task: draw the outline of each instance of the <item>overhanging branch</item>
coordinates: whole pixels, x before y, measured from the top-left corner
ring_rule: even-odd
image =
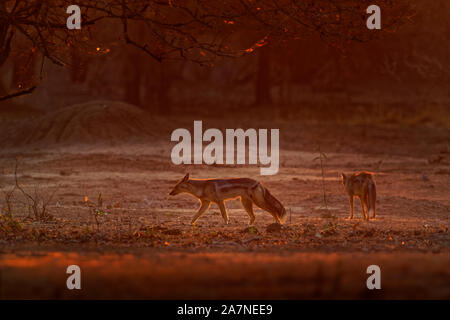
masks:
[[[33,86],[33,87],[23,90],[16,92],[12,94],[6,95],[2,97],[0,97],[0,101],[4,101],[10,99],[25,95],[32,93],[36,88],[36,86]]]

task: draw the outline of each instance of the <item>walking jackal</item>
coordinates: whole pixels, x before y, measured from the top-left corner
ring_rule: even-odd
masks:
[[[350,214],[349,219],[353,219],[354,211],[353,200],[356,195],[359,198],[361,203],[363,218],[369,220],[369,214],[373,213],[372,219],[376,219],[376,187],[375,183],[373,179],[373,173],[364,171],[361,172],[350,175],[342,174],[343,183],[346,193],[348,194],[350,203]]]
[[[253,209],[253,203],[262,209],[269,212],[279,224],[283,224],[286,218],[286,211],[282,204],[260,183],[252,179],[245,178],[225,179],[190,179],[188,173],[180,182],[178,182],[170,193],[170,195],[176,195],[182,193],[187,193],[195,197],[200,200],[201,204],[198,211],[192,219],[192,224],[195,224],[200,217],[209,207],[212,201],[218,205],[223,218],[227,225],[229,221],[228,214],[224,202],[226,200],[240,198],[243,206],[250,218],[249,224],[253,224],[255,220],[255,215]]]

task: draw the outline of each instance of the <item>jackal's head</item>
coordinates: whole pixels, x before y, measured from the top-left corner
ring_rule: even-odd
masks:
[[[176,195],[184,192],[188,192],[189,188],[189,182],[188,184],[189,178],[189,173],[185,175],[183,179],[176,184],[170,193],[171,196]]]
[[[341,173],[342,180],[342,184],[343,184],[345,189],[347,190],[349,187],[350,178],[345,174],[343,173]]]

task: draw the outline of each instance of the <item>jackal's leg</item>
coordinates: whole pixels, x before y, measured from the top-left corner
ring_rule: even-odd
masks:
[[[368,216],[369,216],[371,210],[373,211],[372,219],[376,219],[376,195],[373,193],[368,193],[367,196],[367,207],[369,208],[368,211]]]
[[[204,212],[208,209],[210,205],[210,201],[206,200],[202,200],[204,201],[201,201],[201,205],[196,214],[193,218],[191,222],[194,226],[196,222]]]
[[[250,219],[249,221],[249,225],[251,225],[254,223],[255,219],[255,215],[253,209],[253,203],[251,199],[250,198],[242,197],[241,200],[241,202],[248,215]]]
[[[362,212],[363,218],[364,220],[368,220],[368,213],[366,216],[366,212],[364,204],[364,198],[360,196],[359,198],[361,205]]]
[[[229,223],[229,219],[227,211],[225,205],[223,201],[221,201],[217,203],[221,212],[223,218],[225,223],[227,224]]]
[[[350,217],[349,215],[348,219],[353,219],[354,211],[354,201],[353,196],[350,196],[349,198],[350,212]]]
[[[376,219],[376,204],[374,201],[373,206],[373,214],[372,219]]]

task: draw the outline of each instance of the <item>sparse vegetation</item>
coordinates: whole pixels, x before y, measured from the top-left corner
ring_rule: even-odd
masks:
[[[0,214],[0,230],[6,234],[14,233],[12,234],[14,234],[23,230],[23,228],[20,222],[12,217],[8,215]]]
[[[19,161],[19,157],[16,157],[15,161],[14,172],[14,184],[13,188],[8,191],[4,192],[4,209],[7,215],[11,218],[13,217],[13,200],[24,205],[27,209],[28,213],[28,218],[32,218],[38,221],[43,221],[47,220],[52,219],[53,216],[48,212],[48,207],[53,198],[55,191],[49,193],[45,191],[40,190],[38,185],[33,186],[34,191],[32,193],[26,190],[22,186],[19,181],[18,173]],[[14,198],[15,191],[18,190],[25,200],[23,202],[18,197]]]
[[[327,211],[328,209],[328,207],[326,195],[325,182],[324,163],[324,162],[327,158],[326,154],[323,151],[322,153],[321,147],[319,142],[318,145],[318,157],[314,158],[314,162],[315,161],[319,160],[320,162],[321,171],[322,181],[322,185],[323,199],[324,207]]]
[[[101,220],[102,218],[107,216],[107,212],[103,211],[103,204],[102,193],[100,192],[98,196],[97,202],[96,206],[91,206],[91,207],[96,224],[97,228],[97,231],[101,230],[100,229]]]
[[[170,260],[168,253],[203,256],[206,252],[214,252],[219,258],[227,252],[240,253],[250,259],[252,255],[265,256],[275,260],[290,253],[303,252],[306,261],[314,255],[323,255],[324,260],[331,252],[338,258],[350,251],[372,257],[390,257],[396,261],[400,254],[411,255],[439,252],[447,256],[450,242],[446,220],[448,213],[448,179],[449,153],[445,152],[448,144],[439,131],[429,130],[418,136],[396,129],[362,133],[358,127],[337,128],[320,126],[300,130],[281,127],[285,136],[292,136],[292,144],[284,144],[291,152],[284,152],[282,169],[276,177],[259,177],[279,198],[289,211],[289,223],[279,227],[269,214],[257,208],[255,226],[248,227],[248,217],[238,202],[229,204],[231,222],[225,226],[215,207],[193,228],[189,222],[196,209],[195,201],[187,197],[171,198],[167,195],[181,169],[167,165],[166,159],[161,156],[169,147],[164,139],[160,144],[136,148],[130,144],[125,155],[120,148],[108,153],[101,148],[94,152],[56,153],[49,152],[42,155],[36,152],[22,155],[19,165],[13,170],[14,156],[6,154],[0,159],[2,169],[1,192],[8,195],[10,210],[4,196],[0,220],[0,251],[5,252],[19,251],[23,248],[36,252],[48,247],[58,251],[74,251],[84,255],[90,250],[101,251],[109,254],[126,252],[139,262],[139,252],[155,253]],[[354,170],[359,166],[371,166],[383,159],[383,174],[377,175],[382,205],[377,219],[368,222],[360,220],[359,207],[355,206],[355,221],[344,220],[348,215],[348,204],[337,171]],[[34,198],[33,187],[37,183],[40,199],[49,199],[57,185],[61,185],[44,211],[53,215],[53,219],[37,219],[31,208],[33,201],[23,195],[16,185],[17,179],[17,185]],[[222,168],[224,177],[239,171],[239,175],[251,176],[255,168],[234,168]],[[200,177],[209,177],[216,168],[198,166],[195,173]],[[327,153],[328,160],[322,154],[322,166],[315,139],[321,137],[320,152]],[[439,161],[428,165],[429,154],[440,154]],[[379,154],[378,149],[397,154],[391,157]],[[315,210],[318,204],[325,206],[325,199],[329,210]],[[199,268],[208,268],[210,261],[203,261]],[[281,267],[279,278],[289,277]],[[304,141],[302,150],[298,152],[298,141]],[[427,165],[426,179],[420,178]],[[61,170],[73,173],[69,175],[60,175]],[[158,276],[162,274],[157,270],[152,270]]]
[[[8,191],[4,191],[4,205],[3,210],[5,213],[5,215],[11,218],[13,217],[13,195],[16,188],[16,186],[14,186]]]

